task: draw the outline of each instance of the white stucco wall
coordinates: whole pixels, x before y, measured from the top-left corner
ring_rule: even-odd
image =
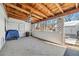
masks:
[[[12,30],[10,29],[14,30],[18,30],[20,35],[20,37],[21,37],[25,36],[25,32],[30,32],[31,28],[31,24],[27,22],[20,20],[12,18],[9,18],[7,21],[6,26],[6,30]]]
[[[0,4],[0,51],[1,49],[5,43],[5,19],[7,19],[7,16],[4,8],[2,4]]]

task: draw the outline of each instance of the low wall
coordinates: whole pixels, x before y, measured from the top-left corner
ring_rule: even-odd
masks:
[[[32,35],[32,36],[42,39],[56,43],[61,44],[62,44],[63,36],[62,37],[61,33],[55,32],[48,32],[40,31],[36,31],[34,32],[33,30]]]

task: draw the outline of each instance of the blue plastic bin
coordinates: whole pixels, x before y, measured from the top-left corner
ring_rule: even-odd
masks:
[[[6,40],[11,40],[19,38],[19,32],[16,30],[9,30],[7,31],[6,32]]]

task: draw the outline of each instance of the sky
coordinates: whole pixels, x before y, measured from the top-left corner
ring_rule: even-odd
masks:
[[[72,14],[65,16],[64,15],[65,21],[65,22],[68,21],[72,21],[79,20],[79,12]],[[52,23],[55,24],[54,22],[55,22],[57,18],[55,19],[54,20],[53,18]],[[51,24],[51,20],[48,20],[49,24]]]
[[[64,15],[65,21],[65,22],[70,21],[72,21],[79,20],[79,12],[72,14],[65,16]],[[49,20],[45,21],[45,24],[56,24],[57,22],[57,18],[56,18],[52,20]],[[41,24],[43,23],[42,21]]]
[[[63,17],[65,17],[65,21],[70,21],[79,20],[79,12],[65,16]]]

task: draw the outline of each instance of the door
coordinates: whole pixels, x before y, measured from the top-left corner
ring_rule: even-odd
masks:
[[[25,24],[24,23],[20,23],[18,26],[18,29],[20,37],[26,36],[25,35]]]

